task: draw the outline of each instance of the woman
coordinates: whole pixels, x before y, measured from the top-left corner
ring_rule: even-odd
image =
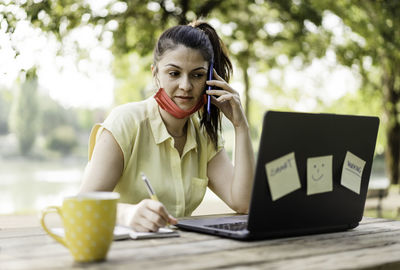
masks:
[[[232,66],[227,54],[226,49],[213,27],[204,22],[196,22],[190,25],[175,26],[167,30],[160,36],[154,51],[154,62],[152,66],[152,74],[158,90],[154,96],[140,102],[129,103],[115,108],[103,123],[95,125],[90,136],[89,161],[81,188],[81,192],[92,191],[118,191],[121,197],[118,207],[117,223],[122,225],[129,226],[138,231],[155,231],[169,223],[176,224],[176,217],[187,216],[199,205],[204,196],[207,186],[217,194],[226,204],[239,213],[247,213],[250,199],[254,167],[254,155],[250,139],[248,123],[243,111],[238,93],[227,83],[232,72]],[[220,133],[221,111],[233,124],[235,131],[235,166],[233,166],[224,148]],[[147,175],[160,201],[150,200],[145,185],[141,179],[141,172]],[[207,85],[212,88],[205,93],[211,96],[210,118],[207,119],[207,99],[204,93]],[[212,60],[214,64],[213,80],[207,80],[207,73]]]

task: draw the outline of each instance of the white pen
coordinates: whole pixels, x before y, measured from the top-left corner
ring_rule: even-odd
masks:
[[[146,186],[146,188],[150,196],[150,198],[156,201],[159,201],[156,195],[154,190],[151,185],[150,182],[146,176],[142,171],[141,174],[142,179],[144,182]]]

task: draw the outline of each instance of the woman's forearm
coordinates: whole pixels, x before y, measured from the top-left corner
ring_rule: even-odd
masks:
[[[253,179],[255,167],[255,161],[253,148],[251,142],[250,131],[247,123],[240,127],[235,127],[235,156],[234,161],[234,180],[232,184],[232,200],[235,206],[235,211],[243,213],[247,213],[250,201],[253,183]]]

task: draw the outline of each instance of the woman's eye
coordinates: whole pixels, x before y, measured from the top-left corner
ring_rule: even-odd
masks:
[[[179,75],[179,72],[171,71],[173,72],[169,72],[169,75],[174,77]]]
[[[201,78],[206,74],[201,73],[198,73],[193,75],[195,78]]]

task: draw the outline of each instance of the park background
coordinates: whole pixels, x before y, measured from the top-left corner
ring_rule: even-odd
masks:
[[[112,108],[123,103],[142,100],[154,92],[150,69],[153,48],[159,35],[168,27],[198,19],[204,19],[214,26],[227,46],[234,65],[234,73],[231,85],[239,92],[250,123],[254,149],[258,148],[263,112],[270,110],[335,113],[379,116],[381,120],[371,181],[378,183],[390,183],[391,198],[399,197],[400,111],[400,2],[388,0],[321,0],[225,0],[158,0],[152,1],[120,0],[0,0],[0,214],[32,214],[49,205],[61,203],[63,197],[77,192],[87,160],[87,144],[90,131],[94,123],[102,122]],[[199,213],[230,210],[208,191]],[[225,120],[223,126],[227,150],[232,156],[234,128]],[[399,204],[383,212],[385,217],[396,218]],[[367,215],[375,215],[375,211],[369,211]]]

